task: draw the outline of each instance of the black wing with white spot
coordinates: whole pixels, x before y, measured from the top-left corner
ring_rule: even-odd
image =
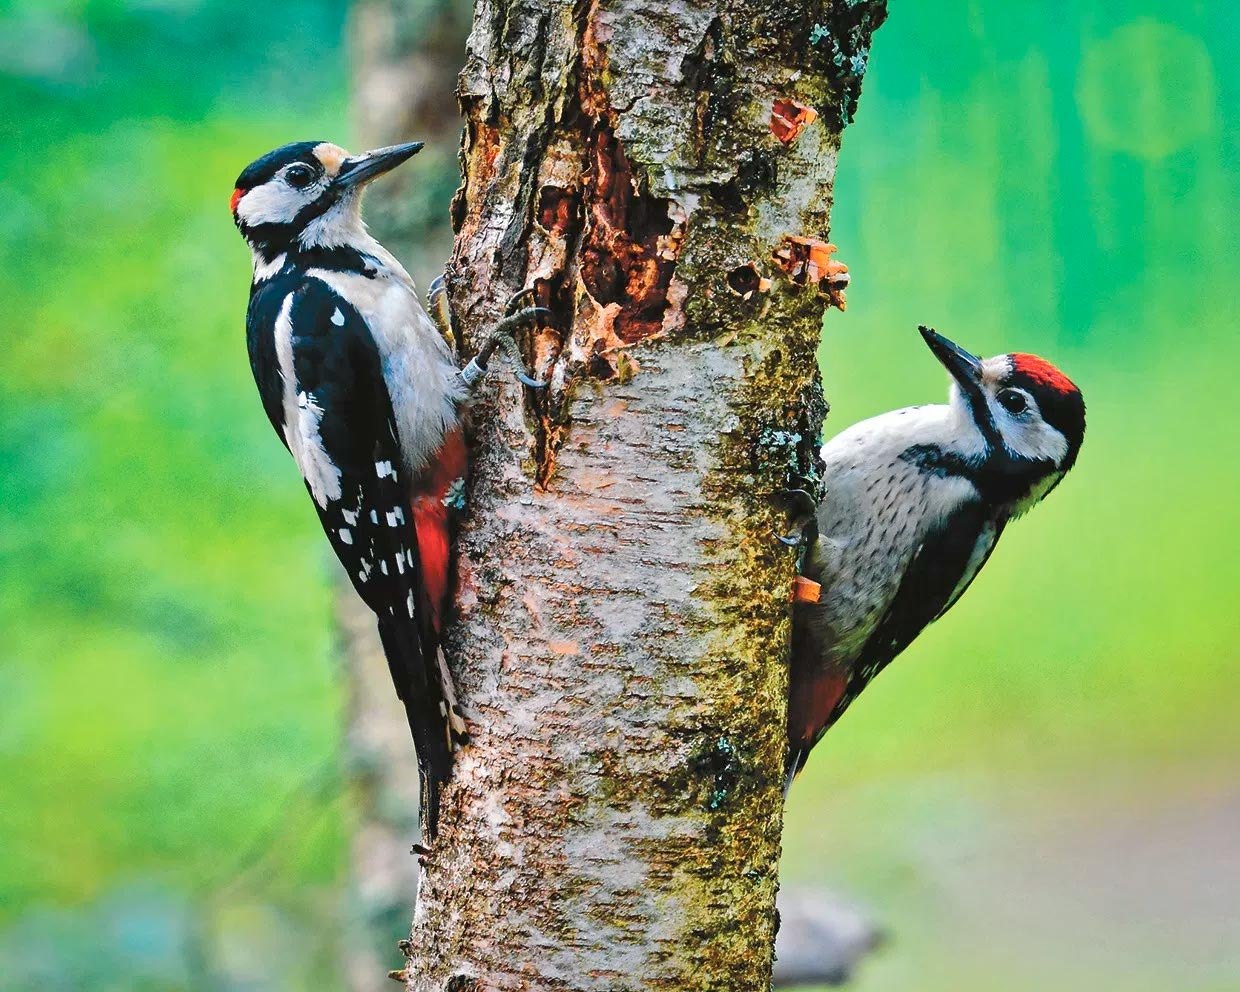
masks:
[[[298,465],[330,543],[357,592],[375,614],[397,692],[406,708],[423,775],[423,806],[429,833],[433,833],[439,785],[450,776],[453,744],[446,699],[451,697],[438,662],[439,647],[426,597],[410,506],[409,485],[401,462],[390,398],[383,377],[379,352],[364,320],[351,305],[318,279],[274,279],[258,309],[269,321],[270,332],[251,326],[251,355],[264,405]]]

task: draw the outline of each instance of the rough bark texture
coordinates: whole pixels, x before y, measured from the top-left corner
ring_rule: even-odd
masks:
[[[414,990],[763,988],[771,982],[780,826],[786,646],[794,557],[771,536],[781,526],[766,501],[793,473],[810,478],[824,409],[814,356],[824,307],[839,285],[824,239],[840,132],[854,107],[870,39],[884,5],[857,0],[689,4],[655,0],[479,0],[459,93],[466,116],[465,182],[453,206],[457,240],[449,272],[455,310],[470,342],[477,342],[514,291],[531,285],[558,320],[523,343],[550,389],[530,395],[508,379],[479,404],[469,519],[460,544],[459,618],[450,652],[473,738],[445,795],[439,837],[424,870],[404,978]]]

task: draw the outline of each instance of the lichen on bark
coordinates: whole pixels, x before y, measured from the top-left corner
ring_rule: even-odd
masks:
[[[453,306],[468,340],[478,340],[512,294],[529,285],[556,319],[522,343],[548,390],[533,394],[507,382],[478,403],[470,514],[459,547],[459,617],[449,644],[472,737],[444,799],[440,835],[425,868],[405,975],[410,988],[595,989],[751,989],[770,984],[780,827],[786,646],[793,558],[772,536],[780,526],[768,498],[795,478],[815,479],[814,453],[825,409],[814,359],[827,286],[788,278],[774,255],[788,236],[825,240],[846,88],[814,29],[847,22],[852,51],[882,19],[883,4],[870,2],[721,2],[708,7],[656,0],[479,0],[459,92],[466,119],[464,181],[452,208],[458,238],[448,273]],[[793,104],[815,110],[781,125]]]

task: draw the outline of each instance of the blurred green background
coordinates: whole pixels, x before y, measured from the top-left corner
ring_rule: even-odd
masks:
[[[892,937],[854,981],[856,990],[1240,990],[1240,655],[1236,285],[1240,264],[1240,9],[1232,3],[904,1],[877,35],[858,120],[845,136],[832,235],[854,276],[848,313],[828,318],[822,353],[833,430],[890,407],[940,399],[947,383],[913,331],[926,321],[976,351],[1038,351],[1063,366],[1086,393],[1090,426],[1078,469],[1046,505],[1012,528],[971,593],[872,687],[816,754],[789,802],[785,870],[789,885],[830,885],[870,907]],[[346,819],[335,770],[340,721],[327,564],[311,509],[257,408],[242,341],[248,258],[224,206],[240,166],[284,139],[350,136],[344,6],[317,0],[274,11],[242,0],[67,0],[0,3],[0,297],[6,304],[0,409],[0,988],[122,990],[324,989],[332,986]]]

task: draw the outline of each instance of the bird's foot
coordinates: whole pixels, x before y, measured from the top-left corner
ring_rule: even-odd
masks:
[[[799,488],[794,489],[788,488],[771,493],[770,502],[775,508],[786,515],[795,530],[787,534],[775,534],[776,539],[782,544],[791,548],[798,548],[806,542],[806,527],[813,518],[816,508],[816,502],[812,494],[806,489]]]
[[[553,315],[550,309],[536,305],[537,293],[533,287],[526,287],[512,296],[505,307],[505,315],[492,333],[492,338],[498,338],[499,345],[514,366],[516,378],[529,388],[545,388],[548,383],[536,379],[531,375],[515,342],[515,333],[526,326],[538,327],[541,321],[550,321]]]
[[[544,308],[527,308],[502,321],[494,333],[501,349],[513,367],[514,376],[524,385],[533,389],[541,389],[549,385],[547,381],[537,379],[527,367],[523,356],[511,334],[517,327],[529,322],[536,323],[540,319],[550,315],[550,311]],[[511,328],[504,327],[510,321],[515,321]]]
[[[773,491],[769,499],[772,506],[796,520],[813,516],[817,506],[817,502],[813,494],[807,488],[787,488]]]
[[[537,290],[533,287],[525,287],[513,295],[506,304],[504,313],[505,318],[513,316],[524,310],[537,309]]]
[[[549,321],[552,316],[552,311],[544,307],[522,304],[534,300],[534,289],[528,288],[520,291],[509,300],[505,310],[505,315],[494,328],[480,351],[460,373],[467,386],[471,387],[482,378],[487,369],[490,358],[497,348],[501,349],[514,367],[514,375],[523,384],[530,388],[546,388],[547,382],[534,378],[527,366],[514,337],[517,331],[527,326],[538,326],[543,319]]]
[[[444,275],[440,274],[431,281],[427,291],[427,310],[444,339],[448,342],[449,346],[455,350],[457,337],[448,297],[447,289]]]

